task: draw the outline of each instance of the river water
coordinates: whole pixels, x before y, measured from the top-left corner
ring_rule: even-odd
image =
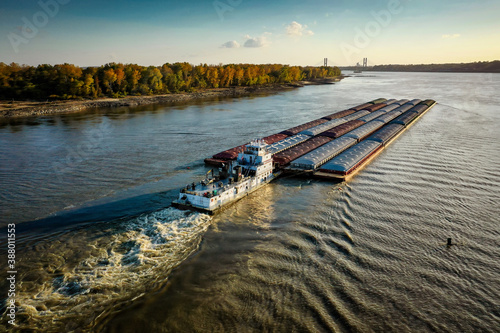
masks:
[[[20,329],[54,332],[77,331],[116,332],[500,332],[500,95],[500,74],[412,73],[387,73],[369,72],[350,77],[334,85],[312,86],[272,95],[207,101],[194,104],[96,110],[88,113],[0,121],[0,192],[2,237],[0,255],[6,259],[5,228],[8,223],[16,223],[16,322]],[[183,185],[201,179],[207,171],[202,159],[220,151],[379,97],[434,99],[439,103],[349,182],[337,183],[299,178],[281,178],[213,217],[179,211],[168,206]],[[5,308],[8,285],[3,278],[0,284],[2,304]],[[0,330],[11,329],[4,313]],[[6,260],[1,259],[0,271],[7,272]],[[446,238],[453,238],[454,246],[446,247]]]

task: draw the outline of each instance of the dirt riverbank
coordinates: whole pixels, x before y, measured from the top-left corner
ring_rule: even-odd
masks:
[[[210,89],[189,93],[185,93],[145,96],[131,96],[124,98],[106,98],[90,100],[79,100],[44,102],[28,101],[0,101],[0,118],[33,117],[54,114],[79,112],[95,108],[105,108],[131,106],[131,107],[152,104],[160,104],[217,98],[222,97],[237,97],[258,94],[262,94],[275,93],[298,88],[306,85],[331,84],[340,80],[340,78],[332,78],[330,79],[324,79],[286,84],[259,86]]]

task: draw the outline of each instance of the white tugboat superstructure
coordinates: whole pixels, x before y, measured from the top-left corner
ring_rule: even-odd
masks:
[[[255,140],[246,146],[246,150],[238,154],[238,158],[235,162],[224,165],[218,176],[212,174],[212,178],[208,178],[208,173],[206,178],[197,184],[193,183],[182,189],[177,200],[172,203],[174,207],[196,210],[212,214],[223,207],[240,199],[276,178],[280,172],[273,172],[273,163],[272,154],[267,151],[267,144],[262,140]]]

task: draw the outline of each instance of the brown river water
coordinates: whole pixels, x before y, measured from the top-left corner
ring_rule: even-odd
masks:
[[[0,226],[2,230],[0,271],[7,272],[6,225],[16,223],[16,329],[10,326],[5,312],[0,322],[0,331],[85,332],[500,332],[500,74],[412,73],[369,72],[350,77],[334,85],[311,86],[273,95],[199,102],[195,104],[95,110],[85,113],[0,121]],[[201,179],[207,171],[202,159],[220,151],[380,97],[434,99],[439,103],[346,184],[300,178],[280,178],[213,217],[196,213],[187,213],[168,207],[182,186]],[[0,307],[5,311],[8,283],[3,277],[0,283]],[[445,246],[449,236],[455,245]]]

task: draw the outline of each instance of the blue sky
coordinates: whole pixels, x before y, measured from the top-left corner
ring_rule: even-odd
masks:
[[[500,2],[491,0],[465,1],[437,0],[399,0],[371,1],[323,0],[255,1],[245,0],[169,1],[149,0],[145,1],[43,0],[4,0],[0,6],[0,61],[36,65],[42,63],[73,63],[81,66],[100,65],[110,62],[135,63],[143,65],[160,65],[167,62],[187,61],[194,64],[205,63],[279,63],[297,65],[321,65],[324,57],[328,58],[331,65],[352,65],[367,56],[370,64],[468,62],[500,59],[500,24],[497,16],[500,11]]]

